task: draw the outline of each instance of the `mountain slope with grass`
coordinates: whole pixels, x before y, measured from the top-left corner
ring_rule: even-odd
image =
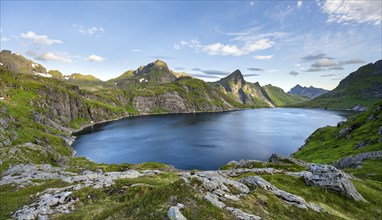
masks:
[[[339,84],[335,89],[312,100],[303,104],[302,106],[306,107],[334,109],[351,109],[358,105],[370,108],[374,104],[382,99],[382,60],[365,65],[360,68],[354,72],[350,73],[345,79],[341,80]]]

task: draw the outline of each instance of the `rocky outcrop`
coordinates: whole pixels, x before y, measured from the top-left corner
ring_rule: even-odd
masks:
[[[11,168],[2,173],[2,177],[0,181],[0,186],[8,184],[16,184],[20,187],[24,187],[28,185],[38,185],[39,183],[33,180],[44,180],[59,179],[71,185],[70,186],[61,188],[51,188],[47,189],[43,192],[36,195],[38,198],[34,203],[25,206],[13,214],[13,217],[19,219],[47,219],[49,214],[62,213],[68,213],[74,211],[74,203],[78,201],[74,199],[70,196],[73,191],[76,191],[86,187],[99,188],[109,187],[114,184],[114,181],[118,179],[133,178],[137,178],[143,176],[152,176],[160,173],[160,171],[154,170],[148,170],[142,171],[130,170],[119,172],[109,172],[103,173],[100,169],[96,172],[86,170],[80,174],[65,171],[63,167],[53,167],[47,163],[42,165],[18,165]]]
[[[167,214],[168,219],[171,220],[187,220],[187,218],[183,216],[181,212],[179,211],[184,208],[184,205],[180,203],[179,203],[175,206],[171,206],[168,211]]]
[[[346,168],[349,167],[356,167],[361,164],[362,164],[362,161],[371,158],[382,158],[382,151],[375,151],[373,152],[369,152],[357,154],[353,156],[344,157],[335,163],[334,166],[340,169]]]
[[[301,197],[284,191],[277,188],[259,176],[250,176],[239,180],[239,181],[249,186],[255,187],[259,187],[265,190],[269,191],[286,202],[288,204],[293,205],[299,208],[307,209],[309,208],[315,211],[319,212],[323,210],[322,208],[316,205],[308,203]]]
[[[64,187],[66,188],[49,189],[44,191],[37,201],[29,205],[24,206],[22,209],[16,211],[11,217],[21,220],[30,219],[48,219],[48,215],[59,213],[69,213],[75,210],[74,204],[79,200],[71,198],[73,187]]]
[[[339,192],[344,195],[357,201],[366,201],[362,196],[356,189],[350,180],[347,174],[331,165],[319,164],[311,164],[308,168],[309,172],[302,173],[303,176],[307,185],[311,185],[333,190]]]
[[[240,209],[232,207],[226,207],[226,210],[232,214],[237,220],[258,220],[262,219],[258,216],[251,214],[246,213],[244,212]]]

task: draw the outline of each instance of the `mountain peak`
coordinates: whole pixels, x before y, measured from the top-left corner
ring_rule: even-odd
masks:
[[[240,83],[244,84],[245,82],[244,78],[240,70],[238,69],[236,70],[226,77],[220,80],[226,81],[230,81],[236,84]]]
[[[157,59],[154,63],[155,66],[168,67],[166,62],[165,62],[161,60]]]

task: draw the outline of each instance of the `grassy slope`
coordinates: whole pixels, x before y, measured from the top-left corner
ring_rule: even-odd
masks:
[[[365,152],[382,150],[382,145],[379,141],[380,135],[378,135],[378,130],[381,125],[382,127],[382,102],[378,102],[373,108],[366,112],[351,117],[343,124],[339,127],[324,127],[317,130],[307,139],[305,145],[298,151],[294,155],[294,157],[310,162],[321,163],[332,163],[343,157]],[[356,128],[349,134],[341,136],[339,134],[340,130],[345,129],[351,127]],[[355,146],[361,142],[370,143],[366,146],[355,150]]]
[[[289,94],[285,93],[282,89],[271,85],[267,85],[263,87],[270,99],[276,106],[280,107],[293,105],[304,102],[304,101],[308,100],[307,98],[300,96]]]
[[[382,64],[382,59],[374,64],[369,64],[361,67],[356,71],[350,74],[343,80],[340,83],[335,89],[312,100],[302,104],[302,107],[317,108],[340,109],[350,109],[359,104],[367,107],[371,107],[377,102],[381,100],[382,80],[382,72],[381,67],[377,67]]]

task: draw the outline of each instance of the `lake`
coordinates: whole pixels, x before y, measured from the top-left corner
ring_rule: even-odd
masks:
[[[87,128],[76,134],[77,138],[72,146],[77,152],[77,156],[85,156],[96,162],[111,163],[138,163],[154,161],[170,164],[179,169],[193,169],[206,170],[217,169],[231,160],[252,159],[266,161],[274,153],[288,156],[304,144],[305,139],[318,128],[328,125],[335,125],[340,121],[346,120],[350,112],[340,111],[281,108],[258,109],[216,113],[179,114],[132,117],[102,124],[97,124]]]

